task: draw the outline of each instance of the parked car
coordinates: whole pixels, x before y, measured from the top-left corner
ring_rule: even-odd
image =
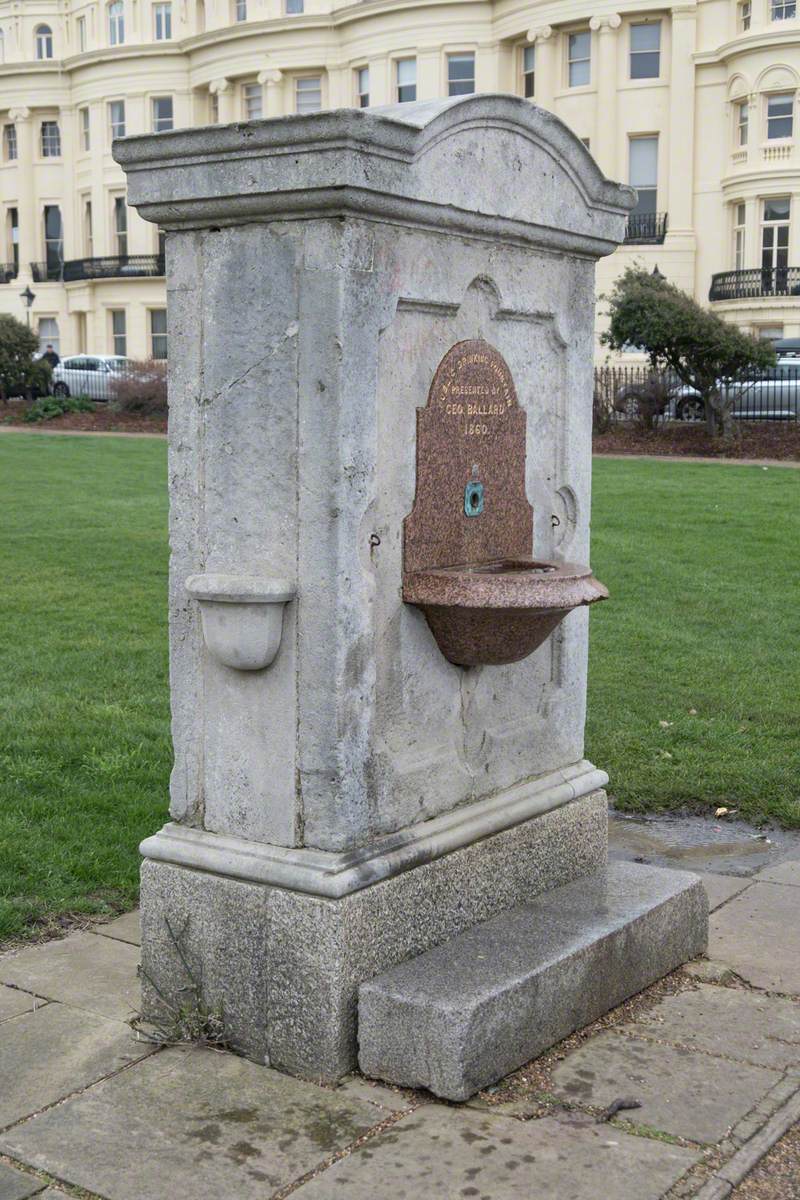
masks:
[[[63,396],[82,395],[94,400],[107,401],[113,397],[113,380],[124,372],[128,359],[118,356],[88,355],[77,355],[62,359],[53,371],[52,390],[54,394]]]
[[[785,356],[779,359],[775,367],[739,380],[720,380],[719,385],[722,394],[732,396],[735,419],[762,420],[784,420],[800,418],[800,361],[797,357]],[[705,405],[697,391],[684,385],[677,389],[672,396],[670,404],[670,415],[680,420],[705,420]]]

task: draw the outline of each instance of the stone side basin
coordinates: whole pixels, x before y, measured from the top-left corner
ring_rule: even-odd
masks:
[[[498,665],[520,661],[537,649],[571,610],[609,597],[607,589],[594,578],[588,566],[544,562],[533,559],[516,558],[425,569],[405,574],[403,584],[403,600],[421,608],[440,649],[449,661],[459,666]]]

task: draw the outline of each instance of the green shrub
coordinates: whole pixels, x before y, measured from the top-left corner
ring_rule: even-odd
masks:
[[[10,315],[0,313],[0,398],[4,401],[13,396],[25,396],[36,390],[43,394],[49,390],[50,364],[33,358],[38,349],[38,337],[27,326]]]
[[[51,420],[66,413],[75,412],[93,412],[95,407],[91,401],[83,396],[46,396],[29,406],[24,415],[24,420],[31,423]]]

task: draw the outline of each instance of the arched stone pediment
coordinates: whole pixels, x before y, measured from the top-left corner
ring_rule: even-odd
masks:
[[[788,90],[797,87],[800,79],[796,70],[787,64],[772,64],[761,73],[756,82],[756,89],[761,92],[768,91]]]
[[[728,81],[727,90],[727,96],[728,102],[746,98],[751,90],[748,80],[742,74],[738,73]]]

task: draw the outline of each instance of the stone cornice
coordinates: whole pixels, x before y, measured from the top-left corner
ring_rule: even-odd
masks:
[[[477,95],[446,100],[405,104],[368,110],[347,109],[254,122],[133,137],[114,144],[114,156],[127,172],[129,201],[145,218],[167,229],[196,228],[261,219],[306,219],[321,215],[343,215],[443,229],[486,239],[501,236],[554,249],[569,248],[593,258],[609,253],[622,238],[626,214],[634,202],[633,190],[607,180],[583,146],[557,117],[514,96]],[[516,141],[520,154],[553,181],[559,175],[564,186],[549,185],[549,198],[535,214],[522,178],[523,168],[506,174],[505,187],[493,187],[485,171],[457,168],[454,162],[433,171],[417,169],[418,159],[435,164],[441,142],[476,128],[503,131]]]
[[[493,796],[379,839],[369,847],[340,853],[264,844],[171,823],[141,844],[140,851],[144,857],[242,880],[337,899],[429,862],[601,789],[608,781],[607,775],[585,760],[570,766],[519,784]]]

